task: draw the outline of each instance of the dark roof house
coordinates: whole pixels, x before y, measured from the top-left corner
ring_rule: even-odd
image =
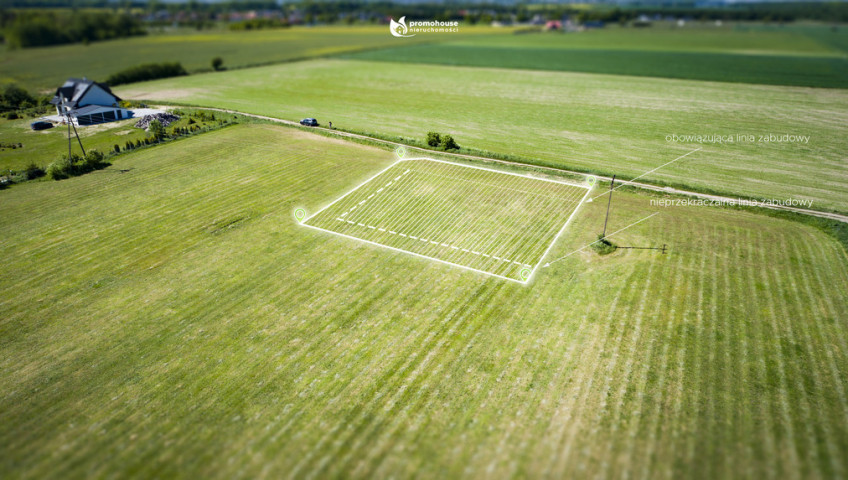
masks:
[[[86,79],[70,78],[59,88],[50,103],[54,105],[59,115],[67,115],[62,109],[62,104],[64,100],[71,116],[80,125],[87,125],[125,118],[129,118],[128,112],[119,106],[120,98],[113,94],[108,86]]]

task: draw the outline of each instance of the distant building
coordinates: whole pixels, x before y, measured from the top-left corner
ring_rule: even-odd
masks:
[[[131,114],[126,109],[119,106],[121,99],[113,94],[108,86],[86,79],[70,78],[59,88],[50,103],[55,106],[59,116],[66,116],[68,112],[63,111],[62,106],[64,101],[72,119],[77,125],[89,125],[130,118]]]
[[[546,23],[544,29],[550,31],[554,30],[558,31],[562,30],[562,22],[558,20],[551,20]]]

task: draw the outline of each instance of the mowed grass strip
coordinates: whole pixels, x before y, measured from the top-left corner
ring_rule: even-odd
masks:
[[[843,129],[848,120],[848,93],[844,90],[765,86],[569,73],[371,62],[320,60],[284,65],[150,82],[118,89],[120,96],[175,101],[214,107],[222,107],[296,121],[309,116],[343,129],[423,141],[428,131],[450,132],[463,147],[517,157],[529,162],[628,177],[640,176],[699,147],[703,150],[640,178],[639,180],[770,200],[811,200],[815,209],[847,211],[848,207],[848,175],[843,167],[847,140]],[[685,139],[687,135],[701,135],[704,141]],[[710,140],[730,136],[733,142]]]
[[[844,476],[848,433],[846,322],[848,278],[847,255],[836,241],[809,226],[738,211],[676,206],[616,236],[618,245],[670,245],[669,253],[629,250],[598,258],[590,249],[540,271],[531,285],[517,285],[303,228],[291,216],[296,205],[315,210],[392,163],[391,153],[282,128],[242,125],[117,158],[115,167],[66,181],[25,184],[5,192],[0,245],[7,254],[0,309],[0,473],[17,478],[133,476],[185,478],[466,477],[556,477],[713,478],[724,475],[775,478]],[[560,257],[594,240],[607,206],[597,201],[585,205],[551,256]],[[609,225],[619,229],[650,212],[648,197],[623,193],[616,198]]]
[[[525,281],[589,190],[575,185],[426,159],[413,159],[399,162],[308,219],[304,224],[333,232],[514,280]]]

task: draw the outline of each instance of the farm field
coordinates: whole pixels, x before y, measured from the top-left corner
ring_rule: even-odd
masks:
[[[718,28],[711,23],[687,23],[685,27],[655,25],[650,28],[620,28],[613,26],[574,33],[547,32],[540,34],[529,34],[475,37],[444,41],[442,45],[459,45],[479,47],[506,47],[520,49],[550,48],[555,50],[582,49],[613,50],[719,53],[746,55],[807,56],[822,56],[845,57],[848,52],[848,31],[841,29],[834,30],[828,25],[806,24],[770,28],[757,24],[730,23]]]
[[[848,472],[848,324],[848,257],[837,241],[812,227],[742,211],[676,206],[614,237],[619,246],[670,245],[669,254],[625,249],[601,258],[587,249],[539,271],[531,284],[521,285],[298,226],[291,213],[298,206],[313,212],[393,163],[392,152],[270,125],[241,125],[118,157],[112,167],[65,181],[27,183],[3,192],[0,245],[6,257],[0,288],[0,471],[23,478],[151,477],[186,478],[287,478],[492,477],[771,478],[842,477]],[[599,201],[584,205],[550,255],[560,258],[596,238],[606,205]],[[646,195],[617,194],[610,229],[619,229],[653,212]]]
[[[743,83],[838,88],[848,88],[848,58],[834,55],[814,56],[759,54],[748,54],[741,58],[738,54],[704,52],[646,51],[627,49],[614,50],[562,48],[548,46],[532,48],[522,48],[515,46],[492,47],[483,45],[444,44],[408,46],[344,55],[345,58],[394,62],[512,68],[658,77]]]
[[[211,60],[218,55],[223,58],[225,67],[232,68],[279,62],[387,46],[388,26],[365,26],[361,27],[326,27],[296,28],[240,32],[217,31],[166,33],[89,44],[13,50],[0,47],[0,84],[16,82],[29,90],[53,91],[70,76],[83,77],[104,81],[110,75],[124,69],[146,63],[179,62],[191,73],[202,70],[211,70]],[[510,29],[494,30],[488,27],[465,28],[457,37],[508,31]],[[409,38],[407,43],[416,43],[424,39]]]
[[[332,121],[336,128],[422,142],[428,130],[452,134],[462,147],[521,158],[528,162],[633,178],[700,147],[698,153],[639,179],[644,181],[756,198],[810,200],[814,209],[848,211],[848,177],[844,168],[848,117],[847,90],[786,87],[571,73],[322,59],[207,75],[198,75],[119,87],[116,93],[128,98],[178,102],[226,108],[292,120],[315,116],[320,122]],[[699,135],[708,140],[688,140],[685,135]],[[730,136],[733,142],[709,140]]]
[[[420,158],[401,160],[365,183],[304,220],[301,224],[329,232],[365,241],[518,282],[527,282],[541,263],[545,254],[589,192],[588,186],[535,178],[432,159]]]
[[[449,40],[435,44],[408,45],[344,55],[345,58],[397,62],[528,69],[645,76],[746,83],[841,88],[848,88],[848,29],[834,30],[827,26],[808,25],[803,28],[759,29],[742,26],[629,29],[609,28],[576,33],[557,33],[487,36]]]

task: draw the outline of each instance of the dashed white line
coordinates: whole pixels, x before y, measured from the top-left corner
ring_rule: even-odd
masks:
[[[361,226],[370,229],[388,233],[431,244],[438,245],[455,250],[460,250],[464,252],[483,257],[490,258],[508,263],[512,263],[521,266],[531,267],[529,264],[489,255],[484,253],[472,250],[425,238],[420,238],[416,236],[408,235],[390,230],[380,227],[358,223],[338,217],[337,220],[351,224]]]
[[[389,182],[374,193],[369,195],[366,199],[360,202],[356,205],[352,207],[341,215],[343,217],[350,213],[358,207],[362,205],[372,198],[377,194],[382,192],[386,188],[390,186],[397,181],[402,177],[409,173],[410,171],[408,168],[404,173],[396,177],[394,180]]]

